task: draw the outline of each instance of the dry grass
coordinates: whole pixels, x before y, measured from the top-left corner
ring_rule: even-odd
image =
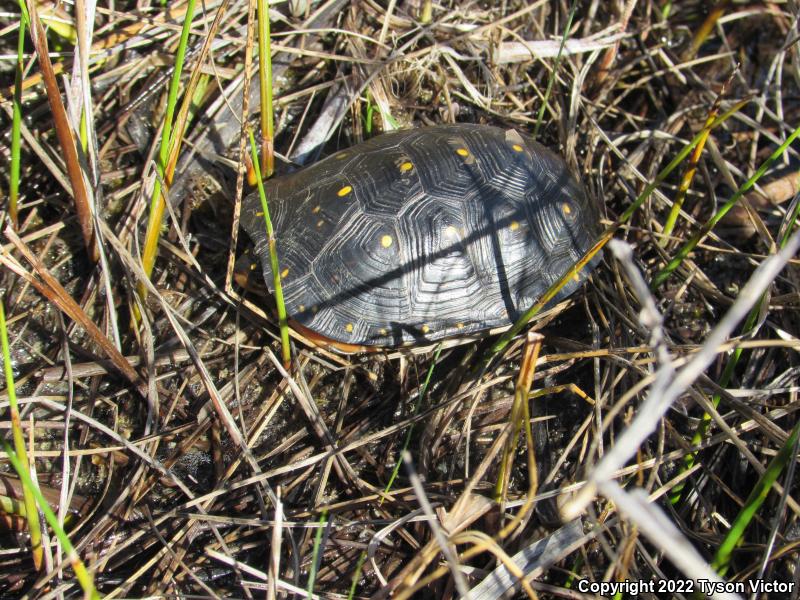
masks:
[[[491,340],[402,356],[337,356],[296,342],[291,375],[275,356],[277,327],[242,304],[227,282],[241,126],[241,82],[249,6],[230,4],[204,64],[195,62],[220,2],[213,0],[197,6],[185,80],[198,68],[211,76],[182,150],[147,304],[136,307],[144,223],[155,175],[156,138],[183,10],[126,1],[97,7],[94,20],[74,20],[75,7],[39,8],[48,35],[56,83],[72,82],[64,113],[54,119],[38,61],[25,59],[19,230],[5,229],[0,259],[21,417],[36,478],[102,593],[115,597],[275,597],[310,588],[321,597],[454,597],[475,586],[474,597],[492,598],[510,585],[531,596],[579,598],[578,581],[714,579],[711,563],[729,580],[798,581],[799,508],[792,468],[780,468],[724,569],[715,553],[770,463],[793,438],[800,385],[797,235],[798,153],[791,145],[700,242],[663,285],[648,287],[659,272],[800,124],[798,30],[791,3],[719,3],[719,12],[707,13],[707,2],[579,2],[538,131],[540,140],[560,150],[612,224],[702,128],[718,105],[720,114],[744,100],[744,107],[711,131],[694,165],[685,160],[615,234],[628,244],[608,253],[587,287],[533,325],[544,337],[531,379],[532,446],[518,423],[510,424],[525,343],[518,338],[481,374],[474,370]],[[428,2],[328,1],[291,16],[287,2],[272,6],[277,153],[301,157],[327,138],[323,153],[357,142],[370,130],[456,121],[501,123],[534,132],[569,10],[569,2],[434,3],[429,24],[419,23]],[[45,538],[44,568],[36,571],[20,513],[21,486],[2,460],[0,597],[77,597],[81,592],[54,539]],[[72,200],[76,163],[65,151],[64,118],[70,121],[88,198],[97,216],[89,226]],[[0,125],[4,140],[11,139],[13,60],[2,66]],[[16,55],[16,27],[3,13],[2,55]],[[73,72],[71,28],[93,53]],[[662,234],[675,199],[683,203],[673,231]],[[4,438],[11,438],[6,395],[0,401]],[[85,248],[91,235],[102,243],[97,262]],[[577,521],[557,522],[556,501]],[[511,431],[524,433],[507,462]],[[543,554],[515,561],[511,557],[526,548]],[[78,127],[81,106],[91,106],[91,117]],[[494,502],[498,476],[507,495]],[[3,165],[11,163],[6,143],[0,145]]]

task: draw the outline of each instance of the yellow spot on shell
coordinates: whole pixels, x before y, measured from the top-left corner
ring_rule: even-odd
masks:
[[[324,222],[324,220],[320,220],[316,223],[316,227],[319,228],[321,228],[323,226]]]
[[[301,304],[301,305],[298,306],[298,311],[301,313],[305,312],[305,306]]]
[[[381,328],[379,331],[379,332],[382,336],[386,336],[388,333],[388,332],[385,328]]]
[[[523,151],[523,147],[519,144],[513,144],[512,147],[513,150],[517,152],[521,152]]]
[[[320,209],[321,211],[321,207],[320,205],[316,205],[312,210],[312,213],[315,214],[319,213]]]
[[[337,194],[340,198],[346,196],[352,192],[352,187],[353,186],[347,185],[338,190]]]
[[[287,277],[289,273],[289,269],[288,268],[284,268],[281,272],[281,278],[283,278]]]
[[[430,330],[430,327],[426,324],[424,325],[422,325],[421,330],[423,334],[427,334]]]
[[[383,235],[381,239],[381,244],[384,248],[388,248],[393,244],[393,240],[391,236],[389,235]]]
[[[347,152],[341,152],[337,154],[336,153],[336,158],[341,160],[342,159],[347,158],[348,154]]]
[[[256,270],[256,266],[258,266],[254,263],[252,263],[251,265],[250,263],[249,269],[252,271]]]
[[[512,221],[510,225],[510,229],[513,231],[514,231],[518,230],[520,226],[519,222],[515,221]]]
[[[469,152],[467,149],[463,148],[458,148],[456,151],[457,154],[463,157],[465,157],[469,156]]]
[[[579,283],[581,281],[579,273],[575,273],[573,276],[573,280]]]
[[[400,166],[400,171],[403,172],[407,172],[413,169],[413,165],[412,163],[407,161],[407,162],[402,163]]]
[[[458,328],[459,330],[464,328],[464,324],[462,323],[457,323],[456,326],[457,330]]]
[[[354,328],[353,323],[347,323],[345,326],[345,328],[346,332],[351,333],[353,332]]]
[[[572,209],[569,203],[564,202],[562,205],[562,211],[565,215],[569,215],[572,213]]]

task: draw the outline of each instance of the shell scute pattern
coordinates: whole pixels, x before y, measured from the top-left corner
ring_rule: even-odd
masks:
[[[288,315],[322,336],[350,344],[392,346],[465,334],[509,324],[542,294],[594,241],[600,220],[561,159],[517,131],[477,125],[452,125],[411,130],[380,136],[285,177],[266,182],[281,268],[289,271],[283,282]],[[266,238],[257,193],[245,199],[242,222],[263,262],[266,283],[273,288]],[[573,280],[559,296],[564,298],[580,284]]]
[[[434,145],[423,137],[419,136],[409,140],[406,146],[409,153],[420,167],[416,173],[426,197],[454,199],[475,193],[475,170],[469,167],[474,164],[474,157],[468,152],[467,156],[459,155],[459,150],[466,150],[468,143],[460,134],[442,136]]]
[[[400,237],[404,244],[406,255],[410,257],[408,264],[408,272],[411,312],[420,324],[437,321],[437,329],[446,328],[453,315],[458,315],[464,302],[464,295],[480,293],[480,284],[460,231],[464,231],[464,220],[462,207],[432,200],[417,203],[414,210],[407,211],[401,218]],[[420,224],[424,224],[426,230],[425,235],[420,235]]]
[[[358,195],[359,206],[367,214],[383,217],[392,221],[398,214],[397,198],[402,198],[408,201],[425,196],[416,169],[401,170],[401,166],[406,163],[414,164],[403,149],[399,147],[391,148],[376,148],[365,152],[352,161],[347,167],[348,171],[359,174]]]

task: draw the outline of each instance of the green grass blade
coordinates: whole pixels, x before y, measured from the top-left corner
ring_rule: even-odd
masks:
[[[421,6],[420,11],[420,18],[419,16],[420,23],[427,25],[432,21],[432,0],[423,0],[422,8]]]
[[[20,467],[28,477],[29,464],[21,422],[16,394],[4,308],[4,301],[0,298],[0,342],[2,349],[6,388],[9,401],[9,407],[14,447]],[[43,554],[41,528],[33,493],[32,486],[23,486],[23,497],[31,543],[34,566],[39,571],[43,565]]]
[[[564,29],[558,52],[555,58],[553,69],[548,80],[548,84],[541,105],[537,114],[537,118],[533,134],[534,138],[536,138],[540,129],[547,103],[552,91],[557,74],[564,48],[567,41],[577,7],[577,0],[572,0],[569,14]]]
[[[251,154],[266,228],[274,287],[274,295],[277,307],[282,346],[282,357],[284,365],[287,369],[291,363],[291,355],[288,328],[288,322],[281,282],[281,275],[274,232],[269,212],[268,201],[264,188],[259,163],[256,142],[251,129],[249,134],[251,149]]]
[[[262,149],[262,162],[266,178],[272,176],[274,169],[274,129],[272,75],[269,5],[269,0],[258,0],[257,13],[258,19],[259,71],[260,86]]]
[[[663,284],[682,263],[700,242],[716,225],[727,213],[753,186],[769,168],[788,148],[800,133],[800,127],[798,127],[791,134],[761,165],[756,171],[732,196],[700,229],[680,250],[667,266],[654,277],[651,287],[655,288]]]
[[[704,128],[705,135],[695,148],[685,172],[678,191],[669,214],[663,227],[661,245],[664,246],[668,243],[668,238],[672,233],[676,224],[687,193],[695,176],[697,170],[697,166],[707,139],[710,134],[710,129]],[[708,116],[706,121],[706,125],[713,121],[718,111],[719,98],[718,97]]]
[[[27,512],[24,502],[19,502],[19,500],[4,495],[0,495],[0,512],[6,513],[6,515],[12,515],[17,517],[26,518]]]
[[[161,181],[165,178],[168,159],[172,142],[176,143],[172,134],[174,115],[177,104],[181,78],[194,12],[195,0],[188,0],[180,39],[176,55],[175,66],[168,93],[167,107],[162,130],[157,165],[159,176],[155,179],[150,205],[142,259],[143,269],[149,278],[154,267],[161,230],[166,201],[161,189]],[[140,285],[139,289],[140,295],[145,295],[144,286]]]
[[[351,580],[351,585],[348,593],[347,600],[352,600],[355,596],[357,589],[358,583],[360,580],[363,566],[366,561],[368,557],[366,550],[363,550],[359,556],[353,576]]]
[[[319,520],[319,526],[317,529],[315,536],[309,572],[309,577],[307,587],[307,591],[310,598],[313,593],[314,585],[318,568],[319,553],[321,549],[323,533],[328,520],[328,510],[323,510]]]
[[[373,125],[374,115],[376,108],[372,100],[371,94],[369,90],[367,90],[366,97],[366,102],[365,131],[368,136],[372,135],[373,129]]]
[[[789,218],[786,221],[786,225],[785,229],[781,235],[779,242],[779,246],[782,248],[788,243],[789,239],[796,228],[800,214],[800,202],[795,202],[793,211]],[[795,190],[795,193],[800,192],[800,190]]]
[[[39,489],[32,480],[21,460],[7,442],[3,441],[4,448],[9,460],[22,481],[23,489],[28,490],[33,494],[35,500],[60,542],[65,554],[86,597],[99,600],[100,596],[95,587],[93,577],[86,568],[78,555],[60,524],[57,517],[50,507]],[[37,512],[34,506],[33,513]]]
[[[789,437],[776,455],[770,462],[767,468],[756,484],[733,523],[728,533],[716,553],[712,566],[721,576],[725,576],[728,570],[732,553],[743,538],[745,530],[766,498],[771,487],[790,460],[794,460],[797,450],[797,443],[800,436],[800,421],[794,427]]]

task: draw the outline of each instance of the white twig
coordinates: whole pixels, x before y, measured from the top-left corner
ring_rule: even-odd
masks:
[[[598,491],[614,502],[618,509],[623,513],[688,576],[696,580],[722,581],[660,508],[649,503],[643,489],[624,490],[614,479],[615,473],[629,461],[647,437],[653,433],[665,412],[703,373],[717,355],[719,346],[727,340],[737,325],[758,301],[789,260],[795,256],[800,246],[800,232],[796,232],[781,251],[765,260],[755,271],[730,309],[708,336],[702,347],[683,368],[676,372],[667,352],[661,325],[661,317],[656,308],[655,303],[641,276],[634,267],[630,247],[620,242],[612,243],[611,248],[628,272],[630,280],[642,304],[640,322],[651,331],[651,339],[660,365],[649,394],[630,426],[618,438],[613,448],[607,452],[592,471],[584,488],[564,509],[564,518],[571,519],[580,514]],[[715,594],[715,598],[739,598],[735,595]]]
[[[765,260],[755,271],[730,309],[708,336],[702,347],[682,369],[673,375],[669,364],[660,367],[653,385],[647,398],[640,408],[634,420],[617,440],[614,446],[593,469],[586,486],[576,498],[565,507],[565,516],[570,519],[579,515],[594,496],[594,486],[611,479],[615,471],[625,465],[636,452],[644,440],[654,432],[661,418],[672,404],[704,371],[715,359],[718,347],[726,341],[737,325],[747,314],[790,259],[794,257],[800,247],[800,232],[796,232],[781,251]]]
[[[612,500],[621,513],[636,524],[641,532],[666,554],[673,563],[677,567],[687,576],[696,581],[720,583],[724,581],[713,571],[705,560],[683,534],[659,507],[650,502],[646,493],[640,487],[627,492],[612,479],[602,483],[600,489],[607,498]],[[739,595],[731,593],[713,593],[713,598],[742,600]]]
[[[534,41],[512,41],[500,43],[492,53],[492,63],[501,64],[530,61],[535,59],[552,58],[558,55],[561,42],[560,40],[536,40]],[[611,47],[625,36],[625,34],[617,34],[598,39],[568,39],[565,44],[562,55],[568,55],[586,53]]]

